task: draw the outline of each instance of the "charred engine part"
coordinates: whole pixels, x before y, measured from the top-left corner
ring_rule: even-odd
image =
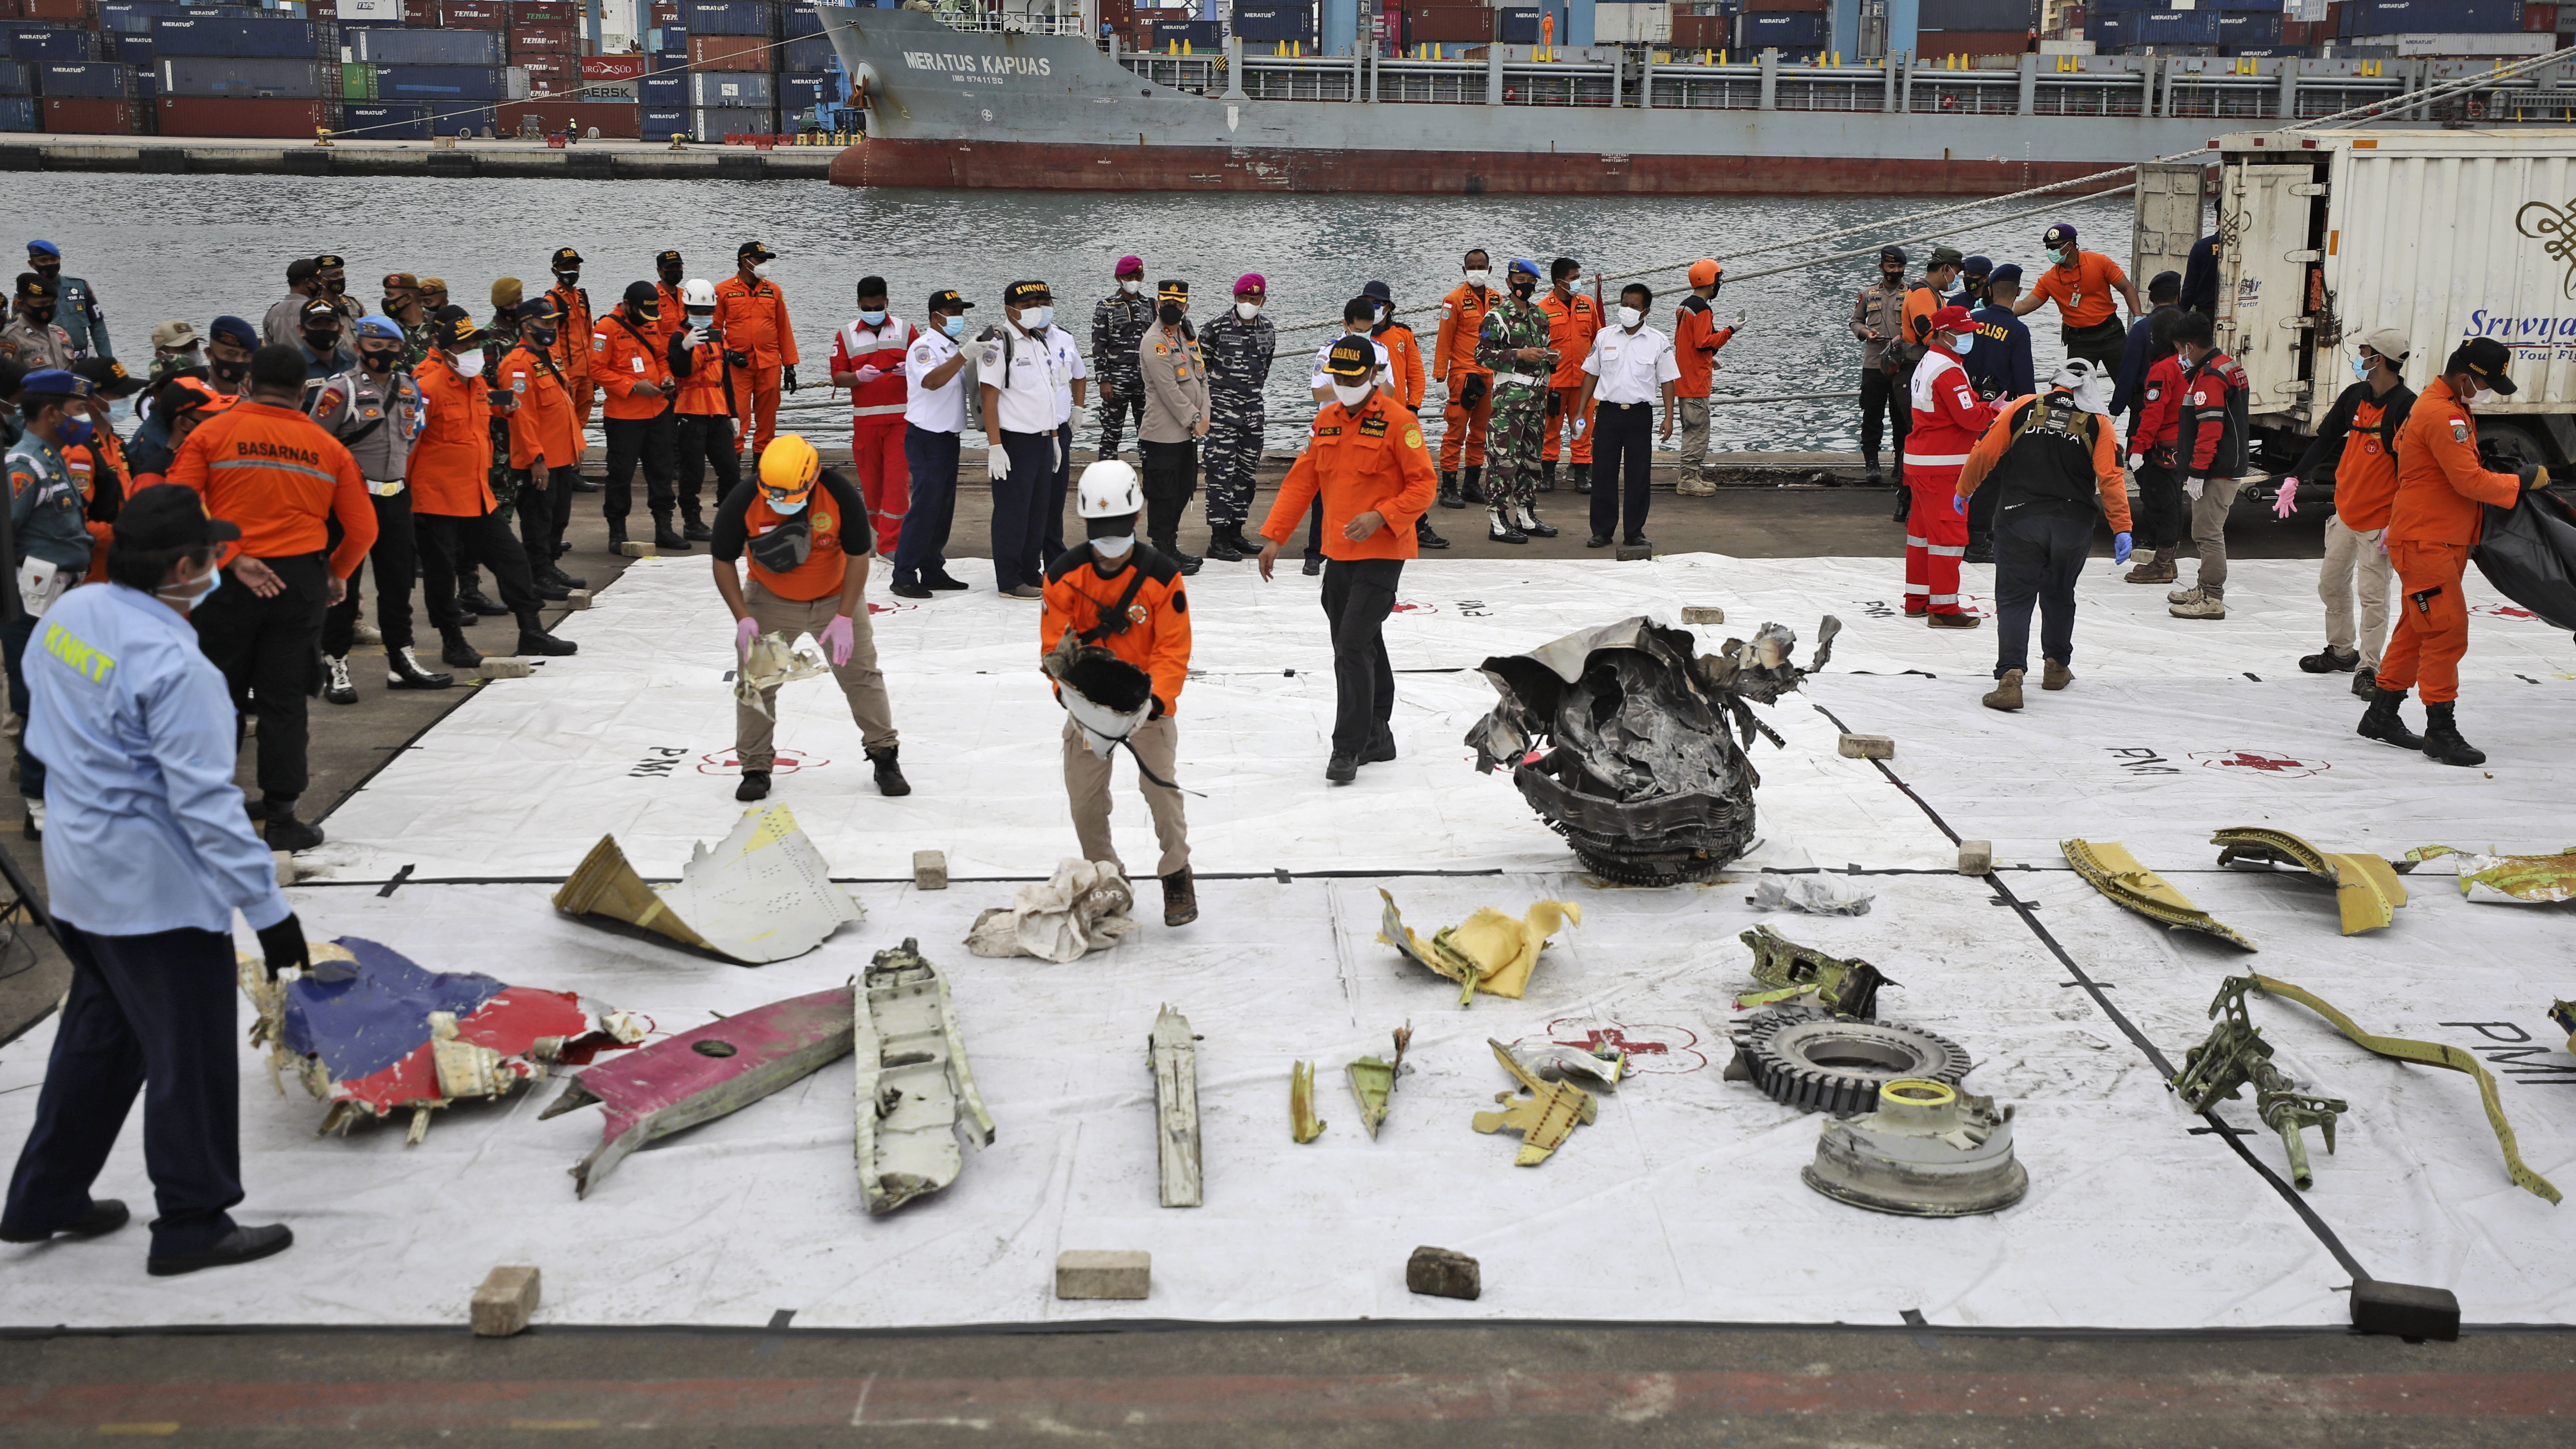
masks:
[[[1843,1116],[1875,1110],[1885,1083],[1917,1077],[1956,1086],[1974,1065],[1964,1049],[1937,1034],[1901,1024],[1837,1019],[1814,1007],[1766,1011],[1739,1025],[1733,1036],[1736,1052],[1723,1074],[1726,1080],[1747,1081],[1775,1101],[1807,1110]]]
[[[2020,1201],[2028,1189],[2028,1175],[2013,1155],[2011,1106],[1998,1108],[1991,1097],[1966,1093],[1938,1080],[1903,1079],[1881,1085],[1876,1111],[1851,1119],[1828,1119],[1822,1127],[1814,1159],[1801,1173],[1808,1185],[1834,1199],[1871,1210],[1907,1216],[1946,1217],[1992,1213]]]
[[[1740,1010],[1772,1005],[1816,1006],[1833,1015],[1867,1020],[1874,1018],[1878,992],[1883,985],[1902,985],[1886,978],[1875,966],[1859,958],[1840,959],[1792,942],[1763,925],[1744,932],[1738,938],[1755,953],[1751,975],[1769,989],[1737,995],[1734,1003]]]
[[[1489,657],[1481,667],[1501,701],[1466,737],[1482,773],[1509,765],[1516,788],[1594,873],[1619,883],[1653,885],[1710,879],[1753,843],[1756,772],[1745,751],[1757,731],[1781,745],[1779,736],[1755,718],[1747,702],[1769,705],[1827,662],[1840,621],[1828,616],[1819,629],[1815,662],[1803,669],[1789,662],[1797,637],[1779,624],[1766,624],[1751,643],[1730,638],[1716,654],[1694,657],[1695,636],[1639,617],[1569,635],[1521,655]]]

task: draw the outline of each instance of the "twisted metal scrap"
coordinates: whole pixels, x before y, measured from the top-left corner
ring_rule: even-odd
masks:
[[[2254,1086],[2258,1116],[2282,1137],[2296,1186],[2305,1191],[2314,1181],[2301,1133],[2304,1127],[2318,1126],[2329,1155],[2335,1152],[2335,1120],[2349,1108],[2344,1100],[2297,1094],[2293,1081],[2270,1061],[2274,1049],[2249,1020],[2243,995],[2253,987],[2254,977],[2228,978],[2208,1011],[2213,1018],[2225,1014],[2202,1043],[2188,1049],[2182,1070],[2169,1080],[2168,1088],[2185,1098],[2191,1113],[2207,1113],[2217,1102],[2237,1100],[2242,1086]]]
[[[2145,868],[2119,843],[2094,843],[2079,838],[2061,841],[2062,852],[2079,875],[2117,905],[2173,927],[2195,930],[2220,937],[2250,952],[2260,949],[2238,932],[2214,920],[2158,874]]]
[[[2265,827],[2225,827],[2214,834],[2211,843],[2222,848],[2217,864],[2225,868],[2239,859],[2294,864],[2336,888],[2342,934],[2349,935],[2392,925],[2395,909],[2407,903],[2408,895],[2393,866],[2383,857],[2365,853],[2326,853],[2294,834]]]
[[[1874,966],[1861,958],[1835,959],[1815,949],[1789,941],[1765,925],[1742,932],[1739,938],[1755,954],[1751,974],[1769,990],[1741,993],[1734,999],[1737,1009],[1783,1004],[1814,1004],[1838,1016],[1873,1019],[1878,989],[1884,985],[1896,985]]]
[[[741,668],[737,671],[734,692],[739,704],[767,717],[773,714],[765,693],[790,682],[815,677],[828,672],[828,665],[817,650],[797,648],[794,638],[784,633],[772,631],[756,635]]]

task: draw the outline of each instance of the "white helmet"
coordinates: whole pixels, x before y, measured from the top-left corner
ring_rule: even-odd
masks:
[[[1140,513],[1144,504],[1135,469],[1125,462],[1112,459],[1097,461],[1085,467],[1077,486],[1077,511],[1081,518],[1114,518]]]
[[[680,291],[680,299],[683,307],[699,307],[712,308],[717,305],[717,299],[711,282],[704,279],[691,279],[684,282]]]

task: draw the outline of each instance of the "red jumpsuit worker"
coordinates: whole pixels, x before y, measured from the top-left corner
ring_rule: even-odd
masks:
[[[1431,363],[1431,378],[1446,388],[1445,427],[1439,454],[1439,504],[1460,509],[1469,501],[1483,503],[1481,478],[1490,413],[1491,372],[1474,362],[1485,314],[1499,301],[1499,294],[1486,285],[1490,272],[1489,255],[1481,249],[1465,253],[1465,281],[1443,299]],[[1458,476],[1462,461],[1467,473],[1462,494]]]
[[[1959,599],[1959,570],[1968,540],[1967,519],[1952,507],[1961,468],[1995,415],[1991,405],[1981,400],[1957,356],[1973,342],[1974,326],[1965,308],[1947,305],[1930,314],[1927,349],[1911,380],[1911,425],[1905,448],[1905,481],[1912,495],[1907,537],[1905,614],[1910,617],[1928,616],[1933,628],[1975,628],[1981,617],[1962,609]]]
[[[2515,473],[2489,471],[2480,465],[2472,404],[2512,394],[2518,389],[2507,373],[2512,354],[2496,338],[2472,338],[2451,353],[2442,375],[2422,389],[2397,440],[2399,482],[2384,538],[2400,580],[2400,617],[2377,676],[2378,692],[2356,731],[2450,765],[2477,766],[2487,758],[2458,735],[2454,717],[2459,662],[2467,648],[2467,612],[2461,579],[2481,532],[2485,506],[2512,507],[2521,493],[2548,484],[2546,468],[2525,464]],[[2420,738],[2404,727],[2397,712],[2409,688],[2420,684],[2428,725]]]
[[[736,413],[748,450],[757,457],[774,438],[782,383],[787,391],[797,390],[796,369],[799,357],[782,292],[766,277],[767,265],[776,255],[752,240],[738,248],[737,275],[718,284],[715,323],[723,349],[733,366]]]
[[[1601,311],[1593,298],[1573,290],[1579,278],[1579,266],[1572,258],[1558,258],[1552,265],[1552,289],[1539,300],[1550,322],[1550,346],[1560,359],[1549,383],[1551,392],[1542,451],[1542,491],[1552,491],[1564,433],[1574,432],[1571,466],[1575,491],[1588,492],[1593,459],[1591,419],[1574,415],[1586,376],[1582,365],[1604,323]]]
[[[832,386],[850,388],[852,408],[852,453],[861,493],[882,555],[892,557],[908,505],[909,477],[904,446],[908,397],[903,360],[918,330],[889,314],[884,279],[872,276],[861,279],[856,290],[860,316],[836,332],[830,374]]]

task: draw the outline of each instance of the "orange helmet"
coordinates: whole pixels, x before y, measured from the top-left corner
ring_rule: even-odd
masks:
[[[766,499],[772,506],[799,505],[811,494],[819,475],[820,463],[817,450],[799,434],[785,433],[777,436],[762,452],[759,467],[759,484]]]
[[[1689,284],[1694,288],[1713,285],[1723,276],[1723,266],[1712,259],[1703,259],[1692,264],[1688,272]]]

